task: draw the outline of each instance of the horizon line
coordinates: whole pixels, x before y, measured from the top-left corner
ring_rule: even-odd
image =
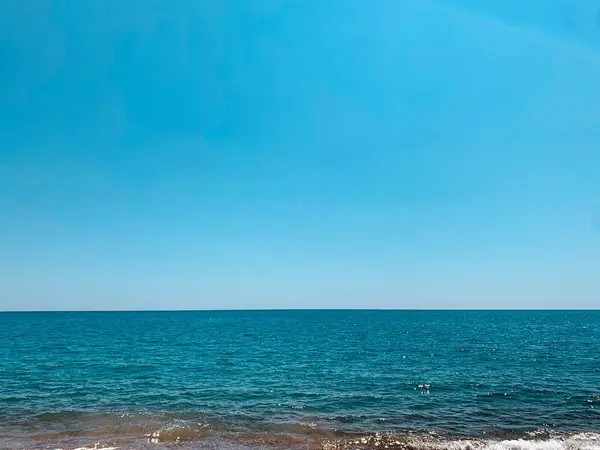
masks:
[[[600,308],[257,308],[235,309],[214,309],[208,308],[206,309],[121,309],[105,310],[101,309],[43,310],[0,310],[0,314],[7,313],[119,313],[170,312],[299,312],[322,311],[344,311],[353,312],[362,311],[367,312],[384,311],[397,312],[401,311],[410,312],[419,312],[466,311],[511,312],[525,311],[540,312],[552,311],[561,312],[571,312],[600,311]]]

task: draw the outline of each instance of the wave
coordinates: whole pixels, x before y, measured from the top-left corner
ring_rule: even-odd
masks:
[[[212,432],[205,427],[173,426],[159,428],[149,433],[125,436],[84,436],[62,435],[44,436],[40,435],[15,437],[0,436],[0,449],[25,450],[43,449],[62,450],[129,450],[145,448],[164,449],[175,447],[179,450],[196,449],[219,449],[242,450],[249,449],[344,450],[600,450],[600,433],[595,432],[581,433],[557,433],[541,432],[525,433],[518,437],[505,438],[497,437],[475,437],[443,436],[430,432],[376,433],[342,435],[332,430],[322,430],[314,429],[312,433],[306,432],[312,427],[305,425],[290,426],[269,432],[240,433]]]
[[[272,422],[265,420],[255,421],[243,415],[232,421],[224,421],[204,413],[138,413],[106,412],[100,413],[69,411],[35,414],[24,420],[6,420],[0,427],[0,450],[31,450],[35,449],[64,450],[124,450],[150,448],[156,450],[176,447],[180,450],[191,449],[229,449],[234,450],[259,449],[330,450],[600,450],[600,431],[592,425],[587,432],[576,429],[559,431],[550,429],[527,431],[520,429],[468,434],[460,434],[438,430],[384,428],[348,430],[332,428],[330,423],[317,416],[304,416],[301,422],[292,421]]]
[[[515,439],[504,439],[490,438],[482,439],[472,438],[468,439],[460,438],[412,437],[408,438],[391,434],[341,440],[324,443],[323,450],[381,449],[398,450],[600,450],[600,433],[581,433],[576,434],[548,437],[540,439],[531,436]]]

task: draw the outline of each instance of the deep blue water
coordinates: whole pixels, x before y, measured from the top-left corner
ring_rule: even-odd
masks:
[[[214,432],[297,431],[304,428],[350,432],[401,431],[424,431],[473,436],[524,433],[539,430],[600,432],[600,311],[505,311],[262,311],[258,312],[166,312],[0,313],[0,435],[12,437],[51,433],[75,433],[103,427],[116,433],[143,431],[175,424]]]

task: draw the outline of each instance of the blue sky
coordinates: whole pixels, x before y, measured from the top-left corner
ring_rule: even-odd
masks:
[[[366,2],[362,0],[134,1],[26,1],[0,3],[0,309],[376,308],[599,308],[600,302],[600,33],[597,1],[418,0]]]

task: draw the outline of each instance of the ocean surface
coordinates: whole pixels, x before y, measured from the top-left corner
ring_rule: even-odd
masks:
[[[394,449],[585,450],[600,449],[600,311],[242,311],[238,312],[164,312],[0,313],[0,449],[64,449],[87,448],[152,449],[323,449],[328,450],[382,448]]]

